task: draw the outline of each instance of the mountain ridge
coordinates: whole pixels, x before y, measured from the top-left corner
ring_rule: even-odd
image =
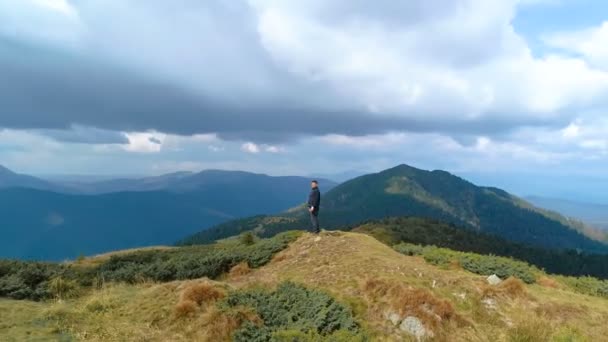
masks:
[[[202,179],[193,179],[194,183],[188,183],[192,178],[188,176],[182,187],[172,185],[166,190],[165,178],[184,178],[182,173],[151,181],[155,187],[161,183],[160,190],[136,191],[116,191],[99,194],[85,194],[18,187],[0,188],[0,233],[3,237],[0,241],[0,257],[24,259],[52,260],[73,259],[81,255],[102,253],[111,250],[172,243],[178,239],[227,220],[259,214],[268,214],[287,209],[304,201],[311,179],[297,176],[278,177],[242,172],[227,172],[217,170],[202,174]],[[333,183],[326,182],[326,186],[331,187]]]
[[[442,170],[427,171],[404,164],[376,173],[365,175],[343,183],[323,195],[321,209],[321,224],[329,229],[335,229],[360,223],[372,219],[379,219],[387,217],[410,216],[427,217],[495,235],[514,241],[545,248],[576,249],[601,253],[608,252],[608,246],[583,234],[588,227],[579,222],[570,220],[558,214],[542,210],[503,190],[490,187],[479,187],[466,180]],[[213,238],[232,235],[248,229],[256,229],[264,234],[278,233],[282,229],[294,229],[308,226],[307,212],[300,207],[273,216],[253,218],[227,223],[214,227],[191,238],[190,241],[209,241]],[[271,221],[281,222],[280,226]]]

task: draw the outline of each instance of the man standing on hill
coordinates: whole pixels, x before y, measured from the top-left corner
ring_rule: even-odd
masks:
[[[314,179],[311,183],[311,191],[309,195],[308,204],[308,209],[310,214],[313,232],[316,234],[320,233],[319,222],[318,217],[321,198],[320,193],[318,186],[318,182]]]

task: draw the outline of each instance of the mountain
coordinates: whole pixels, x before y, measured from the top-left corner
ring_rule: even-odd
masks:
[[[487,187],[479,187],[465,180],[444,171],[426,171],[405,165],[401,165],[384,171],[359,177],[344,183],[327,192],[322,198],[321,219],[322,225],[329,229],[345,228],[367,220],[389,217],[412,216],[432,218],[470,229],[498,236],[508,240],[545,248],[576,249],[592,252],[604,253],[608,252],[608,246],[583,234],[585,232],[593,232],[585,225],[552,212],[536,208],[527,202],[499,189]],[[268,217],[263,216],[227,222],[182,240],[181,244],[199,243],[237,234],[242,231],[255,229],[264,236],[271,235],[283,230],[309,226],[306,210],[301,207],[292,209],[282,214]]]
[[[0,313],[0,334],[4,341],[67,341],[84,339],[94,341],[328,341],[340,342],[395,341],[605,341],[608,334],[608,294],[605,290],[607,282],[596,279],[555,276],[516,260],[488,255],[457,252],[441,248],[400,244],[392,248],[369,235],[355,232],[324,232],[319,236],[289,232],[270,239],[229,239],[213,245],[122,251],[69,263],[51,264],[0,261]]]
[[[57,260],[127,248],[172,243],[178,239],[227,220],[258,214],[267,214],[281,211],[305,201],[310,180],[302,177],[274,177],[243,172],[223,171],[206,171],[196,174],[183,173],[143,179],[135,183],[118,181],[112,182],[115,191],[126,188],[131,192],[116,192],[101,194],[74,194],[24,188],[0,188],[0,257],[26,259]],[[330,188],[335,184],[324,180],[326,187]]]
[[[15,187],[31,188],[36,189],[54,191],[62,191],[66,189],[61,186],[55,184],[38,178],[26,175],[16,173],[1,165],[0,166],[0,189]]]
[[[608,230],[608,205],[604,204],[586,203],[568,200],[535,196],[530,196],[525,199],[537,206],[558,212],[566,216],[575,218],[583,221],[593,226],[601,229]]]
[[[252,185],[256,187],[265,186],[270,190],[289,191],[289,187],[298,187],[300,191],[308,186],[311,178],[292,176],[282,176],[276,177],[240,171],[206,170],[198,173],[188,172],[178,172],[156,176],[137,178],[130,178],[114,179],[95,182],[66,182],[60,183],[72,193],[89,194],[102,194],[120,192],[166,191],[180,193],[196,191],[211,191],[218,186],[228,186],[235,192],[240,188],[245,194]],[[337,184],[331,180],[320,179],[320,182],[330,189]]]

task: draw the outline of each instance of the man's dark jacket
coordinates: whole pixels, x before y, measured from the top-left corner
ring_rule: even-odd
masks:
[[[308,203],[308,207],[314,207],[313,214],[317,215],[319,211],[320,203],[321,201],[320,192],[318,188],[313,188],[315,189],[312,189],[309,195]]]

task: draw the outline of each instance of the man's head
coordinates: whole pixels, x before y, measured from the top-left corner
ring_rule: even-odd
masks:
[[[313,180],[311,183],[311,188],[313,188],[313,189],[318,187],[318,182],[317,180]]]

